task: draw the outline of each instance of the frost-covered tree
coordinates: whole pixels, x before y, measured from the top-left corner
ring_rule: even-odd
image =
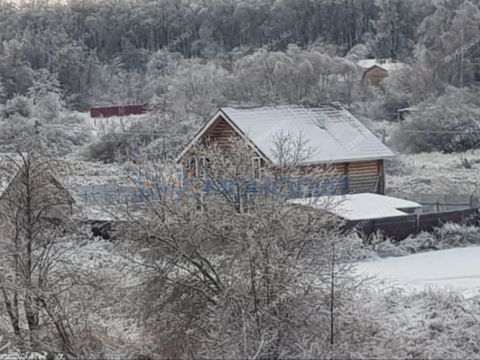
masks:
[[[7,94],[5,88],[2,78],[0,76],[0,104],[3,104],[5,102]]]
[[[434,71],[437,75],[452,85],[461,87],[472,83],[475,79],[475,71],[479,72],[475,67],[475,58],[479,56],[478,24],[480,20],[480,8],[473,2],[457,2],[453,1],[437,4],[434,12],[423,20],[419,30],[419,40],[416,46],[415,53],[416,58]]]
[[[73,346],[74,337],[67,318],[62,313],[66,304],[61,300],[63,291],[72,287],[72,283],[64,280],[69,276],[67,270],[56,260],[62,250],[58,246],[58,238],[65,232],[72,231],[72,225],[67,215],[72,203],[72,198],[53,176],[55,161],[45,156],[39,156],[36,152],[28,151],[2,157],[1,170],[4,175],[9,174],[10,183],[7,183],[0,200],[1,232],[1,247],[0,254],[2,258],[0,269],[1,297],[14,334],[22,340],[25,347],[28,343],[37,348],[45,334],[42,330],[47,322],[53,324],[62,345],[61,350],[71,354],[75,353]],[[60,219],[60,225],[55,225],[54,219]]]
[[[40,122],[45,123],[51,122],[58,117],[60,112],[64,109],[63,94],[59,81],[50,73],[46,69],[42,69],[36,72],[32,83],[27,92],[29,99],[32,101],[34,114]]]
[[[480,105],[476,91],[449,87],[443,95],[434,100],[427,100],[418,105],[399,127],[393,135],[392,142],[402,150],[407,152],[436,151],[450,152],[455,151],[464,151],[469,149],[476,148],[480,145]]]

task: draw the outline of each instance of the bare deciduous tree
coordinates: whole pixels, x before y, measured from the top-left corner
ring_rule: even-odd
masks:
[[[0,196],[1,236],[1,249],[0,282],[1,296],[15,335],[21,339],[24,347],[31,346],[38,348],[46,333],[41,331],[52,324],[62,345],[61,350],[74,355],[74,335],[68,321],[62,295],[73,287],[76,281],[80,281],[81,275],[70,271],[68,263],[60,261],[64,250],[58,246],[61,237],[68,232],[72,232],[75,226],[69,217],[72,199],[68,193],[59,183],[54,176],[56,160],[33,152],[21,152],[11,155],[6,155],[3,159],[0,172],[11,175],[4,191]]]

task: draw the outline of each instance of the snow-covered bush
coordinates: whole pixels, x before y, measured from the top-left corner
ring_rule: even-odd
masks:
[[[397,289],[366,294],[364,299],[377,314],[376,321],[378,331],[371,336],[369,346],[359,345],[357,358],[389,358],[444,359],[479,358],[480,350],[476,334],[480,331],[478,317],[479,305],[478,298],[466,299],[458,293],[431,289],[421,292],[408,293]]]
[[[379,255],[377,253],[371,246],[366,245],[364,240],[358,232],[351,232],[346,235],[346,241],[350,246],[348,253],[350,261],[355,261],[372,260],[378,258]]]
[[[396,244],[392,243],[391,239],[386,239],[385,241],[380,243],[375,246],[375,249],[377,253],[380,257],[395,257],[408,255],[409,253],[405,248]]]
[[[87,150],[87,156],[89,160],[100,160],[106,163],[120,160],[123,161],[128,159],[128,152],[131,147],[128,136],[124,134],[106,134],[101,137],[95,142],[90,145]]]
[[[19,114],[21,116],[25,117],[29,117],[32,113],[33,104],[31,100],[24,96],[16,96],[11,99],[7,100],[7,101],[3,109],[2,117],[6,118],[10,117],[15,114]]]
[[[391,175],[403,176],[412,174],[414,170],[412,166],[406,163],[397,157],[395,158],[390,160],[386,160],[385,163],[385,170],[386,174]]]
[[[80,146],[87,143],[91,138],[90,133],[84,128],[72,128],[67,126],[61,127],[54,127],[52,128],[48,127],[42,130],[42,137],[46,145],[52,149],[54,148],[62,155],[72,152],[73,148],[76,146]]]
[[[380,257],[403,256],[420,252],[435,250],[447,249],[455,247],[463,247],[471,245],[480,245],[480,227],[473,226],[469,226],[461,224],[446,223],[440,227],[435,228],[433,232],[421,232],[417,234],[412,234],[403,240],[395,242],[390,239],[382,239],[377,237],[372,243],[371,247]]]
[[[435,229],[434,233],[437,239],[437,248],[443,249],[446,248],[466,246],[473,245],[480,245],[480,228],[475,226],[468,226],[459,224],[447,223],[441,227]]]
[[[425,251],[438,249],[438,246],[436,245],[437,241],[434,234],[426,232],[421,232],[415,235],[411,235],[405,239],[399,242],[398,246],[403,248],[407,253],[415,253]]]

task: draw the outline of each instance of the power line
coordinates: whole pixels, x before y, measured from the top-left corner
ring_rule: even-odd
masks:
[[[480,134],[480,130],[478,131],[472,131],[468,130],[462,131],[439,130],[401,130],[402,132],[413,133],[434,133],[457,134],[471,134],[473,133],[478,134],[476,133]]]

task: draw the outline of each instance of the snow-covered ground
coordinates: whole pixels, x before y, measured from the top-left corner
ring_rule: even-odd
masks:
[[[393,193],[421,193],[430,194],[434,193],[441,194],[470,194],[475,192],[480,178],[480,149],[463,153],[444,154],[437,152],[406,155],[398,155],[396,161],[400,161],[406,174],[392,174],[387,171],[386,180],[386,187],[388,192]],[[463,159],[466,159],[471,166],[470,170],[463,165]]]
[[[445,250],[434,251],[399,257],[385,258],[372,261],[359,263],[357,267],[357,272],[370,276],[374,276],[373,282],[381,287],[388,286],[395,286],[411,290],[423,290],[426,288],[435,288],[456,290],[461,292],[466,296],[480,295],[480,247],[475,247],[457,248]]]

